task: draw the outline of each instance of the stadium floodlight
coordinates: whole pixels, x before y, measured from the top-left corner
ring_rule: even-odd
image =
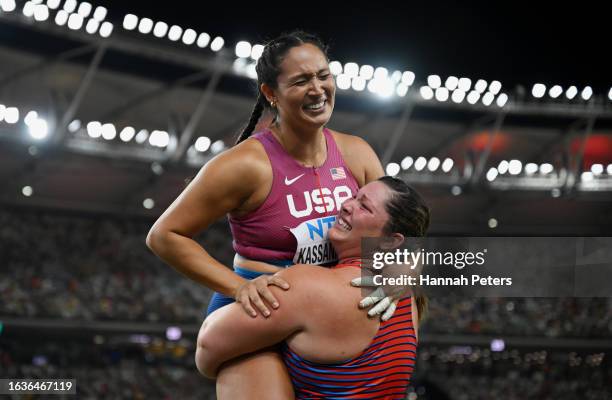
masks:
[[[191,45],[195,42],[197,38],[197,34],[195,30],[191,29],[186,29],[183,34],[182,38],[182,42],[186,45]],[[250,55],[250,43],[249,46],[249,52],[247,56]]]
[[[383,79],[387,78],[388,74],[388,70],[384,67],[378,67],[376,68],[375,68],[373,76],[374,79]]]
[[[593,93],[593,91],[591,87],[589,86],[587,86],[582,90],[581,95],[582,99],[586,101],[587,101],[592,97]]]
[[[75,11],[78,4],[76,0],[66,0],[64,3],[63,10],[70,14],[71,13]]]
[[[27,1],[24,5],[23,9],[22,10],[23,15],[29,18],[33,16],[34,14],[35,4],[31,1]]]
[[[537,83],[533,85],[532,90],[532,96],[536,98],[542,98],[544,95],[546,91],[546,87],[545,85],[540,83]]]
[[[451,96],[451,98],[453,102],[458,104],[462,102],[465,98],[465,92],[460,89],[455,89],[457,90],[454,90]]]
[[[416,171],[420,171],[424,169],[427,163],[427,162],[426,158],[421,156],[422,157],[418,157],[414,164],[414,167]]]
[[[563,92],[563,90],[561,86],[559,85],[555,85],[550,88],[548,93],[551,98],[555,99],[559,97]]]
[[[150,138],[149,136],[149,141],[151,145],[161,148],[167,147],[170,141],[170,137],[167,131],[158,130],[152,132]]]
[[[16,2],[13,0],[0,0],[0,8],[5,12],[11,12],[15,10],[16,8]]]
[[[374,70],[373,66],[369,65],[362,65],[359,69],[359,76],[366,80],[368,80],[372,78],[374,74]]]
[[[88,135],[92,138],[99,138],[102,134],[102,125],[100,122],[96,121],[92,121],[87,124],[87,131]]]
[[[474,90],[473,90],[468,94],[467,99],[468,103],[473,105],[477,103],[480,98],[480,94],[478,91]]]
[[[608,175],[612,175],[612,164],[608,164],[608,167],[607,165],[606,171]]]
[[[489,86],[489,93],[490,91],[493,95],[497,95],[500,91],[502,87],[502,86],[501,82],[495,80],[491,82]]]
[[[240,58],[245,58],[250,57],[252,47],[250,43],[246,41],[240,41],[236,44],[235,49],[235,55]]]
[[[351,86],[353,90],[358,91],[363,91],[366,87],[366,81],[363,77],[359,76],[356,76],[352,78]]]
[[[427,86],[422,86],[419,91],[422,98],[426,100],[430,100],[434,97],[434,93],[431,87]]]
[[[353,78],[359,75],[359,65],[353,62],[349,62],[344,65],[343,69],[343,73],[351,78]]]
[[[77,30],[81,28],[83,24],[83,17],[78,14],[74,13],[69,16],[67,27],[72,30]]]
[[[90,3],[86,2],[81,2],[79,5],[77,13],[83,17],[83,18],[87,18],[90,14],[92,10],[92,6]]]
[[[512,159],[508,164],[508,172],[512,175],[518,175],[521,173],[522,169],[522,164],[520,160]]]
[[[588,171],[584,171],[586,172],[582,172],[581,177],[581,181],[584,182],[590,182],[594,180],[594,176],[592,172]]]
[[[535,174],[538,170],[538,165],[534,163],[527,163],[525,167],[525,172],[527,175],[531,175]]]
[[[471,86],[471,82],[472,83],[470,79],[465,77],[463,77],[458,80],[458,88],[464,92],[466,93],[470,90]]]
[[[6,123],[10,124],[14,124],[18,122],[19,118],[19,109],[16,107],[6,107],[5,110],[4,115],[4,119]]]
[[[141,34],[148,34],[152,31],[154,23],[153,22],[150,18],[145,18],[141,19],[138,25],[138,29]]]
[[[445,86],[449,91],[453,91],[457,88],[458,84],[458,78],[454,76],[448,76],[445,82]]]
[[[172,25],[169,30],[168,32],[168,36],[169,40],[173,41],[177,41],[181,38],[183,30],[180,26],[176,25]]]
[[[219,51],[223,48],[224,44],[225,43],[223,38],[219,36],[218,36],[214,38],[210,46],[211,50],[215,52]]]
[[[247,59],[241,58],[236,58],[233,63],[232,69],[238,74],[244,74],[246,73],[247,63]]]
[[[552,164],[548,163],[544,163],[540,165],[539,170],[540,173],[545,175],[553,172],[553,168]]]
[[[447,101],[449,97],[449,93],[447,88],[443,87],[438,87],[435,92],[435,96],[437,101],[443,102]]]
[[[25,197],[29,197],[32,196],[33,192],[33,188],[31,186],[27,185],[22,188],[22,193]]]
[[[144,208],[149,210],[154,208],[155,204],[154,200],[150,198],[147,198],[143,200],[143,206]]]
[[[405,97],[410,87],[403,82],[401,82],[397,85],[396,90],[396,94],[400,97]]]
[[[603,166],[604,165],[596,163],[598,164],[593,164],[591,167],[591,171],[593,175],[598,176],[602,174],[604,170]]]
[[[24,123],[28,126],[32,125],[33,122],[37,119],[38,119],[38,113],[35,111],[29,111],[24,118]]]
[[[182,336],[182,332],[180,328],[175,326],[171,326],[166,329],[166,338],[171,341],[179,341]]]
[[[62,9],[57,12],[55,18],[55,23],[59,26],[63,26],[67,23],[69,16],[69,15],[66,11]]]
[[[114,28],[113,24],[107,21],[106,21],[101,24],[100,30],[99,28],[99,33],[101,37],[105,38],[109,37],[112,33]]]
[[[196,43],[196,44],[199,48],[203,48],[207,47],[210,42],[211,38],[209,34],[205,32],[201,32]]]
[[[209,149],[211,144],[211,140],[209,137],[205,136],[200,136],[196,141],[194,146],[197,152],[205,152]]]
[[[367,87],[368,91],[372,93],[376,93],[378,81],[374,79],[373,79],[368,82]]]
[[[331,61],[329,64],[330,72],[334,75],[336,76],[341,74],[343,69],[342,64],[338,61]]]
[[[120,139],[124,142],[129,142],[134,137],[136,132],[134,128],[130,126],[128,126],[123,128],[119,135]]]
[[[400,82],[402,78],[402,72],[397,70],[391,74],[391,80],[396,84]]]
[[[496,104],[500,107],[504,107],[506,104],[508,100],[508,95],[504,93],[503,93],[499,95],[496,101]]]
[[[454,161],[450,158],[446,158],[442,164],[442,171],[446,173],[450,172],[454,165]]]
[[[168,24],[162,21],[158,21],[155,25],[153,31],[153,35],[158,38],[163,38],[166,34],[168,30]]]
[[[350,76],[347,75],[343,73],[343,74],[338,75],[336,78],[336,84],[338,88],[342,90],[346,90],[350,88],[351,86],[351,80]]]
[[[441,85],[441,80],[439,76],[437,75],[429,75],[427,79],[428,86],[432,88],[432,89],[436,89],[440,87]]]
[[[405,85],[410,86],[414,83],[415,78],[415,74],[411,71],[406,71],[402,74],[402,78],[401,80]]]
[[[91,34],[95,34],[99,26],[99,22],[98,21],[94,19],[91,19],[87,21],[86,28],[85,28],[87,33]]]
[[[369,84],[372,84],[374,89],[374,93],[383,98],[388,98],[392,96],[395,92],[395,85],[393,81],[389,78],[376,79],[371,80]]]
[[[213,154],[216,154],[224,150],[225,149],[225,145],[223,141],[222,140],[218,140],[213,143],[212,144],[210,149]]]
[[[396,176],[400,171],[400,165],[396,163],[392,162],[392,163],[387,164],[386,169],[386,174],[393,177],[394,176]]]
[[[4,120],[6,110],[6,106],[2,104],[0,104],[0,122]]]
[[[123,28],[127,30],[134,30],[138,25],[138,17],[135,15],[131,14],[127,14],[124,16],[123,23]]]
[[[481,79],[479,79],[474,86],[474,90],[481,94],[485,92],[487,87],[487,83],[485,80]]]
[[[41,5],[36,5],[34,9],[34,18],[35,20],[40,22],[45,21],[49,18],[49,10],[47,6],[45,5],[39,4]]]
[[[577,87],[575,86],[571,86],[567,89],[566,94],[567,99],[571,100],[574,99],[578,92]]]
[[[115,126],[111,123],[107,123],[102,125],[102,137],[107,140],[113,140],[116,136],[116,130]]]
[[[107,10],[105,7],[101,6],[97,6],[95,10],[92,18],[99,22],[103,22],[107,15]]]
[[[440,165],[440,161],[439,158],[435,157],[432,157],[429,161],[427,165],[428,170],[432,172],[434,172],[438,169]]]
[[[494,99],[494,94],[490,92],[488,92],[484,94],[482,98],[482,103],[487,107],[491,105]]]
[[[612,87],[611,87],[608,93],[608,99],[612,101]]]
[[[406,156],[401,162],[401,168],[404,170],[408,170],[413,164],[413,158],[409,156]]]
[[[262,55],[264,50],[264,46],[260,44],[256,44],[252,46],[251,53],[250,55],[251,59],[257,61]]]
[[[45,119],[40,118],[36,118],[29,126],[29,132],[31,137],[36,140],[41,140],[47,137],[48,133],[48,125]]]
[[[509,162],[505,160],[502,160],[498,165],[497,169],[499,173],[500,174],[502,175],[508,172],[509,166]]]
[[[499,172],[497,168],[492,167],[487,171],[486,178],[489,182],[491,182],[497,178]]]
[[[80,130],[82,125],[80,120],[76,119],[76,120],[71,121],[68,126],[68,130],[73,133],[78,132],[76,131]]]
[[[144,129],[141,129],[136,135],[135,139],[136,143],[141,144],[143,144],[147,139],[149,135],[149,134],[148,130]]]

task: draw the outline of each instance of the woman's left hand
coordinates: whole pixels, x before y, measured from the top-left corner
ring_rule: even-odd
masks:
[[[377,287],[372,292],[361,300],[359,304],[359,308],[364,308],[371,307],[368,312],[368,316],[372,317],[376,315],[381,315],[381,320],[386,321],[392,317],[401,298],[410,292],[409,287],[403,286],[385,287],[375,284],[371,276],[357,277],[351,281],[351,286],[362,287]]]

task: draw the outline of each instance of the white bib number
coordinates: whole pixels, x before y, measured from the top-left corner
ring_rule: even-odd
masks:
[[[314,264],[316,265],[325,264],[337,261],[337,255],[328,238],[328,230],[332,227],[336,220],[336,216],[326,216],[305,221],[291,230],[297,242],[296,252],[293,260],[294,264]]]

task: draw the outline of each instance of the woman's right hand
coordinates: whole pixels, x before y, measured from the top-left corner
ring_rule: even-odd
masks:
[[[288,290],[291,286],[283,279],[275,274],[273,275],[262,275],[252,280],[249,280],[237,288],[234,297],[237,303],[239,303],[247,314],[254,318],[257,316],[257,310],[266,317],[270,316],[270,311],[266,304],[266,302],[275,309],[279,307],[279,302],[268,288],[269,285],[274,285],[284,290]]]

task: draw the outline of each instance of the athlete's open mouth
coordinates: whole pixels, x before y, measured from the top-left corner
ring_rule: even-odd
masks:
[[[308,104],[303,106],[304,109],[309,110],[316,111],[320,110],[324,107],[327,102],[327,99],[323,98],[325,99],[322,99],[316,103],[314,103]]]
[[[338,218],[337,223],[343,230],[350,231],[352,228],[352,226],[346,222],[343,218]]]

